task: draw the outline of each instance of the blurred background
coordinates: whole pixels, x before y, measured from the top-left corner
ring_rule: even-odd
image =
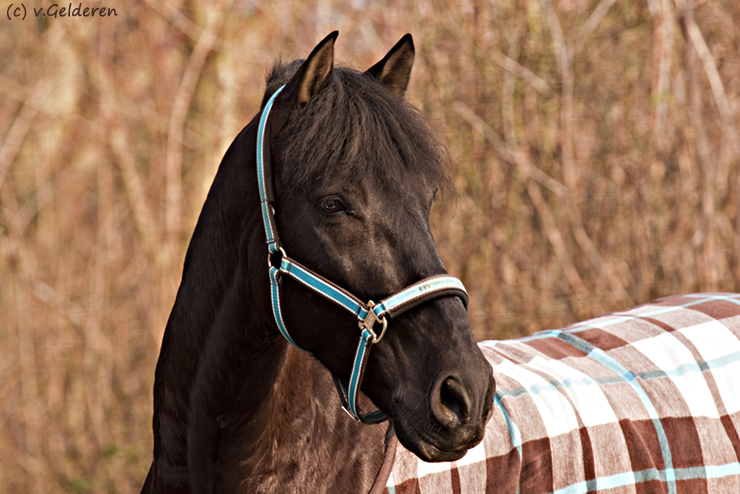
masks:
[[[26,3],[27,19],[13,18],[5,1],[0,22],[0,447],[0,493],[138,493],[151,460],[152,385],[161,338],[178,284],[187,243],[220,160],[229,143],[258,110],[267,71],[277,58],[305,57],[322,37],[338,28],[337,60],[364,70],[375,62],[407,31],[414,35],[417,56],[407,97],[420,108],[449,151],[457,194],[446,194],[433,210],[433,231],[449,271],[463,280],[471,295],[470,316],[477,338],[510,338],[566,324],[682,291],[738,291],[740,268],[740,3],[733,0],[353,0],[270,0],[199,2],[188,0],[90,1],[81,6],[115,8],[117,16],[98,18],[33,16],[32,8],[49,7],[49,2]]]

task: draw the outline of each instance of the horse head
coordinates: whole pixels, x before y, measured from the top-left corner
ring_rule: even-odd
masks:
[[[272,103],[267,140],[274,189],[269,192],[283,250],[300,264],[365,301],[379,301],[429,276],[447,274],[430,230],[429,213],[438,188],[448,186],[444,151],[414,107],[404,100],[414,58],[414,47],[410,34],[403,37],[382,60],[365,72],[334,66],[334,32],[318,44],[306,60],[277,65],[270,76],[263,104]],[[439,296],[388,320],[386,333],[369,354],[361,391],[392,419],[396,435],[404,446],[426,461],[448,461],[457,459],[482,440],[485,423],[490,415],[495,386],[491,369],[474,340],[463,299],[455,296]],[[282,318],[295,344],[313,355],[346,386],[349,381],[360,336],[356,317],[285,275],[280,280]],[[250,240],[250,283],[265,315],[277,333],[276,323],[272,318],[264,231],[255,230]]]

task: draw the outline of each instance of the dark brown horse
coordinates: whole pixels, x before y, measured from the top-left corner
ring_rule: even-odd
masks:
[[[394,433],[405,447],[426,461],[456,460],[481,441],[495,388],[490,367],[473,338],[463,302],[456,296],[439,296],[391,319],[385,337],[370,352],[362,386],[361,408],[377,407],[391,418],[391,427],[358,423],[342,411],[331,375],[347,387],[360,335],[356,317],[286,276],[282,280],[282,317],[300,351],[290,346],[279,332],[271,307],[265,231],[255,175],[259,115],[239,133],[224,157],[199,218],[185,260],[182,280],[163,338],[154,387],[154,457],[143,493],[280,492],[367,492],[380,469],[387,434]],[[384,58],[365,73],[333,66],[335,33],[330,34],[305,60],[276,65],[268,79],[262,107],[283,86],[271,109],[269,142],[275,216],[283,248],[298,262],[364,300],[381,300],[422,279],[446,273],[430,231],[428,217],[437,188],[447,185],[443,151],[415,109],[404,100],[415,53],[410,35],[406,35]]]

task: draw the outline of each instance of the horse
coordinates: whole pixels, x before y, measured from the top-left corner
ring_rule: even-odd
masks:
[[[406,35],[377,63],[364,72],[334,65],[335,31],[318,44],[306,59],[276,64],[268,77],[260,113],[235,137],[222,160],[199,217],[184,260],[182,278],[166,327],[155,372],[153,427],[153,460],[141,493],[367,492],[375,482],[391,437],[426,462],[455,461],[480,443],[492,410],[495,385],[490,364],[474,339],[467,316],[467,296],[461,282],[447,274],[430,232],[429,213],[437,191],[450,185],[444,152],[418,111],[404,99],[415,55],[412,36]]]
[[[481,342],[481,347],[496,377],[495,405],[482,442],[458,461],[433,464],[422,462],[396,441],[390,443],[372,494],[480,493],[497,494],[574,494],[598,492],[613,494],[735,494],[740,492],[740,294],[706,293],[671,296],[628,310],[577,323],[561,330],[544,331],[518,340]]]

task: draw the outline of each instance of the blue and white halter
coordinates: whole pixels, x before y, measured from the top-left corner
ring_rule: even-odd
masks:
[[[354,419],[369,423],[379,423],[389,418],[380,409],[364,415],[358,411],[357,398],[371,346],[382,340],[388,325],[387,317],[393,318],[418,305],[434,298],[453,295],[461,298],[466,308],[468,304],[467,293],[461,281],[449,275],[439,275],[426,278],[386,298],[377,304],[372,301],[365,303],[344,289],[306,268],[287,256],[279,241],[274,215],[272,181],[269,152],[269,146],[265,157],[265,137],[268,117],[276,97],[284,89],[283,85],[271,97],[263,110],[259,123],[257,141],[257,172],[262,215],[267,239],[269,275],[271,286],[271,299],[273,314],[279,330],[289,343],[300,349],[289,334],[282,316],[280,301],[280,275],[287,275],[313,291],[338,305],[354,315],[357,319],[361,334],[353,365],[348,387],[334,377],[343,407]],[[280,253],[279,265],[273,265],[273,257]],[[380,325],[380,334],[376,333],[375,326]]]

